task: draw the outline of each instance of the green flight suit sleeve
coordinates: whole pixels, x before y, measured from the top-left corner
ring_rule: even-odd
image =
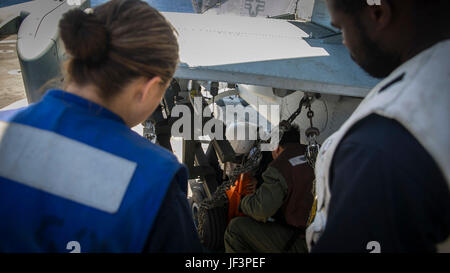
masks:
[[[240,206],[242,212],[256,220],[262,222],[267,222],[268,218],[273,216],[281,207],[287,195],[288,191],[287,183],[284,178],[279,172],[279,171],[272,167],[268,167],[268,169],[263,173],[262,177],[264,181],[254,194],[245,196],[241,201]]]

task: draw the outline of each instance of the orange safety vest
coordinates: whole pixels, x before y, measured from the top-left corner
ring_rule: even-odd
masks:
[[[240,216],[246,216],[245,214],[239,211],[239,205],[242,198],[249,194],[254,192],[247,192],[247,188],[249,183],[251,182],[253,177],[250,173],[242,173],[236,181],[234,186],[231,187],[226,193],[229,201],[228,212],[228,223],[234,218]]]

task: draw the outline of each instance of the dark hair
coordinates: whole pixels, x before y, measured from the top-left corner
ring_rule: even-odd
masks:
[[[450,36],[450,16],[447,15],[450,8],[450,0],[410,0],[412,7],[412,15],[414,27],[413,26],[417,40],[422,40],[427,39],[434,42],[436,38],[439,40],[448,39]],[[357,14],[365,7],[369,6],[367,0],[334,0],[333,2],[334,8],[349,14]],[[392,4],[396,0],[385,0]]]
[[[67,51],[70,55],[65,65],[65,81],[74,83],[81,86],[92,84],[98,88],[102,98],[107,99],[116,95],[131,81],[143,76],[150,79],[156,76],[160,76],[164,84],[170,81],[174,74],[179,60],[176,33],[173,27],[157,10],[140,0],[112,0],[95,8],[92,13],[86,13],[78,9],[74,9],[64,14],[59,24],[60,35]]]
[[[416,18],[413,22],[416,29],[418,30],[416,39],[426,39],[433,40],[433,37],[441,40],[450,38],[450,16],[447,15],[450,9],[450,0],[413,0],[413,18]]]
[[[289,129],[288,131],[285,131],[278,145],[283,147],[287,144],[294,143],[300,143],[300,130],[298,126],[294,124],[292,124]]]
[[[446,0],[410,0],[413,5],[413,9],[416,11],[427,11],[423,15],[431,18],[435,18],[434,14],[447,15],[450,1]],[[368,0],[334,0],[333,3],[335,8],[336,8],[347,13],[356,13],[360,11],[365,7],[369,6]],[[386,1],[391,2],[394,0],[387,0]],[[417,20],[422,23],[422,20]]]
[[[335,0],[334,2],[333,0],[334,8],[335,8],[340,10],[346,13],[356,13],[363,9],[364,7],[368,5],[367,2],[367,0]]]

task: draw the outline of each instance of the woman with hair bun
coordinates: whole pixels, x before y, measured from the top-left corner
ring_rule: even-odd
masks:
[[[186,198],[187,184],[187,171],[170,152],[148,141],[130,129],[150,116],[159,104],[175,72],[178,61],[178,45],[174,28],[158,11],[140,0],[112,0],[87,12],[75,8],[64,14],[59,24],[60,32],[68,57],[64,65],[65,81],[63,90],[49,90],[40,102],[15,112],[0,113],[0,220],[0,252],[200,252],[201,248]]]

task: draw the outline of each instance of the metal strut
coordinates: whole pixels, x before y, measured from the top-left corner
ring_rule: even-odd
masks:
[[[309,118],[310,122],[310,128],[308,128],[305,132],[305,134],[308,140],[307,150],[305,155],[311,167],[314,169],[317,156],[320,148],[320,144],[318,144],[317,139],[317,138],[320,134],[320,130],[317,128],[313,126],[313,121],[314,113],[311,109],[311,104],[309,104],[308,106],[309,112],[308,110],[307,117]]]
[[[292,124],[295,119],[300,115],[303,107],[308,101],[309,100],[307,96],[306,95],[300,100],[299,107],[293,114],[286,120],[289,124]]]
[[[316,160],[320,147],[317,141],[317,138],[320,134],[320,130],[313,125],[314,112],[312,109],[312,103],[316,97],[307,94],[300,100],[299,107],[286,121],[288,124],[292,124],[296,118],[300,115],[303,107],[308,108],[307,116],[309,120],[310,126],[305,132],[308,142],[306,153],[305,155],[308,161],[312,168],[315,168],[315,164]],[[282,123],[286,123],[283,120]]]

